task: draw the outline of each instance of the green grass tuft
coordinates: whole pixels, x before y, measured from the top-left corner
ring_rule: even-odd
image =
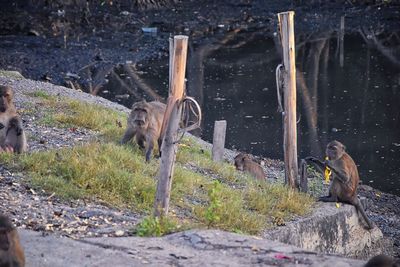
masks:
[[[241,180],[240,178],[242,175],[236,171],[234,166],[225,162],[216,162],[212,161],[211,154],[210,150],[205,150],[199,145],[191,138],[185,137],[179,147],[177,157],[177,161],[183,164],[188,164],[193,165],[212,172],[219,176],[220,179],[228,183],[235,183]]]
[[[234,189],[222,183],[217,185],[215,183],[207,186],[209,198],[208,204],[195,207],[195,213],[197,217],[203,224],[224,230],[238,232],[253,234],[259,233],[266,225],[267,221],[266,217],[246,208],[246,203],[242,195],[243,191]]]
[[[131,207],[136,210],[149,210],[152,206],[155,190],[155,182],[154,178],[157,170],[157,165],[153,162],[149,164],[144,163],[143,157],[140,153],[134,152],[131,148],[120,146],[110,143],[102,144],[96,143],[92,143],[88,145],[41,152],[37,152],[20,156],[16,164],[20,169],[27,172],[32,178],[32,184],[45,190],[50,193],[54,193],[62,198],[95,197],[115,205],[126,205]]]
[[[103,141],[119,141],[123,133],[126,126],[127,115],[105,107],[69,99],[64,97],[58,97],[50,95],[46,92],[40,90],[27,95],[41,99],[42,108],[44,112],[41,116],[39,123],[46,125],[62,127],[67,128],[80,127],[100,132]]]
[[[20,72],[16,71],[4,70],[0,70],[0,77],[3,77],[15,79],[17,80],[24,79],[24,77]]]
[[[36,91],[32,93],[28,93],[27,95],[33,97],[39,98],[50,101],[50,100],[55,101],[57,99],[56,96],[51,95],[47,93],[48,92],[41,90],[37,90],[39,91]]]
[[[124,127],[119,127],[117,122],[126,123],[126,115],[120,112],[119,112],[93,104],[89,104],[71,100],[66,100],[67,108],[63,112],[59,112],[53,116],[56,121],[69,127],[82,127],[101,132],[106,141],[116,141],[120,139],[124,131]]]
[[[179,223],[176,218],[166,217],[157,218],[159,217],[148,216],[150,217],[145,217],[137,226],[135,230],[136,234],[143,237],[145,236],[150,237],[157,237],[179,231],[182,227]]]

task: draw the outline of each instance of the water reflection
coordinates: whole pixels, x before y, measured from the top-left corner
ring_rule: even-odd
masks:
[[[364,182],[380,189],[400,195],[400,181],[397,173],[400,169],[400,68],[396,58],[399,58],[399,41],[388,33],[384,42],[380,43],[384,49],[379,48],[374,37],[363,31],[361,34],[345,35],[343,67],[340,67],[337,37],[326,34],[306,38],[299,35],[296,40],[298,47],[296,54],[298,78],[299,149],[300,158],[309,155],[322,156],[326,144],[329,140],[336,139],[344,143],[348,151],[358,163],[361,177]],[[204,116],[201,135],[204,139],[211,141],[214,121],[223,119],[227,120],[227,146],[267,157],[283,159],[281,116],[277,111],[275,68],[280,62],[279,49],[276,39],[257,38],[244,45],[230,48],[212,47],[191,47],[188,74],[188,94],[195,96],[202,105]],[[142,68],[142,78],[151,86],[158,89],[161,96],[167,92],[168,76],[167,58],[164,62],[154,62]]]

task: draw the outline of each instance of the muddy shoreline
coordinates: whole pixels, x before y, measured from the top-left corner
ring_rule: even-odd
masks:
[[[183,1],[171,6],[156,10],[140,11],[135,7],[119,5],[108,6],[93,2],[86,12],[86,6],[78,6],[56,3],[48,7],[41,1],[36,6],[10,4],[1,10],[0,29],[0,69],[17,70],[28,78],[47,81],[60,85],[71,87],[70,81],[76,79],[84,91],[88,91],[91,83],[95,85],[102,85],[106,83],[106,74],[117,64],[144,64],[148,61],[168,56],[168,39],[169,35],[184,34],[189,36],[192,49],[202,44],[217,44],[225,40],[232,32],[236,35],[233,41],[249,38],[253,35],[275,36],[277,28],[277,13],[288,10],[295,10],[295,32],[305,34],[338,30],[341,16],[346,16],[346,33],[357,32],[364,28],[377,32],[399,29],[400,4],[392,0],[390,5],[383,4],[365,5],[334,2],[330,3],[307,5],[296,5],[291,1],[273,1],[266,8],[262,1],[239,1],[227,0],[222,2],[208,1]],[[157,34],[147,34],[142,31],[142,27],[157,27]]]

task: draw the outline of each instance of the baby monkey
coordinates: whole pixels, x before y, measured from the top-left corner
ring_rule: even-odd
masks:
[[[250,159],[249,155],[243,153],[239,153],[234,159],[234,163],[237,170],[243,171],[248,173],[252,175],[254,177],[259,180],[265,181],[265,174],[261,166],[257,163]]]
[[[8,125],[6,131],[6,136],[4,144],[5,149],[13,148],[12,149],[12,151],[17,153],[21,153],[26,151],[27,150],[27,146],[26,137],[23,129],[22,120],[19,116],[15,116],[9,120]],[[5,125],[0,124],[0,129],[5,127],[3,126]]]
[[[323,173],[326,167],[330,168],[332,172],[332,181],[329,190],[329,196],[324,196],[319,198],[319,201],[328,202],[341,202],[353,205],[361,214],[368,226],[368,229],[372,229],[373,225],[367,216],[357,196],[357,191],[359,180],[359,176],[356,164],[350,156],[345,150],[345,146],[338,141],[331,141],[326,148],[326,156],[329,158],[323,162],[316,158],[310,157],[305,158],[306,161],[312,164]]]
[[[0,267],[25,267],[25,258],[23,250],[21,246],[17,230],[12,224],[9,218],[3,215],[0,215]]]
[[[12,88],[8,86],[0,85],[0,152],[16,152],[20,153],[27,150],[27,143],[25,134],[23,130],[22,120],[17,113],[13,101],[13,92]]]

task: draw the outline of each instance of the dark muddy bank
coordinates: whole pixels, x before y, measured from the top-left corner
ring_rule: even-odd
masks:
[[[3,1],[0,13],[0,68],[18,70],[26,77],[38,80],[43,79],[71,87],[71,80],[85,91],[103,86],[106,82],[106,76],[116,64],[131,64],[168,56],[168,37],[173,34],[182,34],[189,35],[191,52],[198,47],[206,45],[208,50],[214,51],[237,44],[259,35],[272,37],[277,27],[276,13],[293,9],[296,13],[296,32],[311,33],[330,30],[335,31],[338,27],[341,16],[346,16],[346,31],[357,31],[362,27],[377,31],[384,29],[398,29],[399,5],[392,1],[390,5],[379,4],[369,5],[354,5],[348,2],[336,2],[320,4],[302,4],[296,1],[269,1],[267,6],[263,1],[227,1],[182,1],[162,8],[142,11],[130,1],[118,1],[110,5],[110,1],[91,1],[88,6],[85,1],[49,1],[18,1]],[[141,27],[157,27],[157,33],[152,35],[144,34]]]

